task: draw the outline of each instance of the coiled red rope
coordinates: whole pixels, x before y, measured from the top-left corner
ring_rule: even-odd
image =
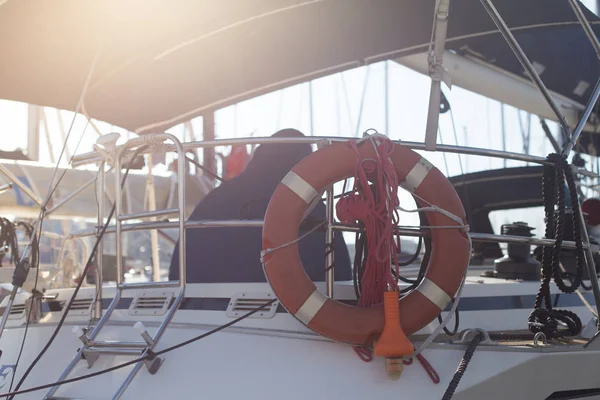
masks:
[[[394,240],[393,227],[398,224],[398,214],[397,209],[399,205],[398,190],[398,178],[393,164],[390,157],[394,150],[394,144],[387,138],[378,136],[367,139],[375,146],[376,158],[361,160],[356,140],[348,143],[356,154],[356,162],[354,186],[352,191],[342,196],[336,206],[337,215],[341,222],[351,224],[359,221],[363,224],[367,239],[367,256],[361,281],[361,290],[358,306],[369,306],[383,302],[383,293],[388,290],[398,290],[398,280],[392,275],[390,266],[394,264],[398,276],[398,263],[399,241]]]
[[[356,156],[356,164],[353,190],[340,198],[336,206],[336,213],[342,223],[351,224],[359,221],[364,225],[367,241],[367,254],[361,283],[362,289],[357,305],[366,307],[383,302],[383,292],[390,290],[398,290],[398,281],[399,271],[398,254],[400,250],[400,240],[394,240],[393,228],[399,223],[398,207],[399,203],[397,174],[390,157],[394,149],[394,143],[387,138],[379,135],[368,139],[375,147],[376,158],[361,160],[357,141],[348,142]],[[439,383],[439,375],[422,354],[418,354],[417,358],[434,383]],[[354,347],[354,350],[361,360],[368,362],[372,361],[373,355],[370,349],[363,347]],[[391,273],[391,265],[395,266],[396,271],[395,278]],[[403,362],[407,365],[412,364],[412,358]]]

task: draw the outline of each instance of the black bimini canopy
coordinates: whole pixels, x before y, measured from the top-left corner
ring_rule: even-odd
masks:
[[[435,0],[126,0],[8,0],[0,5],[0,98],[72,110],[76,107],[91,67],[97,59],[84,102],[87,115],[138,132],[156,131],[217,108],[300,82],[370,63],[426,50],[430,41]],[[528,54],[543,67],[542,76],[549,88],[584,104],[598,76],[597,58],[567,1],[563,0],[495,0],[495,5]],[[476,55],[510,72],[523,75],[522,69],[478,0],[451,0],[447,49]],[[599,20],[586,9],[587,16],[594,25]]]

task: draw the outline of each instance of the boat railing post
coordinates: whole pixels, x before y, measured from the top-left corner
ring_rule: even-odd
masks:
[[[335,280],[334,267],[334,262],[335,258],[334,251],[334,239],[335,235],[334,220],[334,194],[333,185],[326,190],[326,227],[325,248],[326,258],[325,262],[326,280],[326,295],[332,299],[334,295],[334,284]],[[321,148],[331,144],[331,141],[322,141],[317,143],[317,147]]]
[[[333,203],[334,199],[333,186],[326,191],[326,216],[327,220],[326,241],[326,276],[327,296],[333,299],[334,291],[334,279],[334,236],[335,232],[333,227],[334,219],[334,207]]]
[[[585,221],[581,207],[578,207],[578,213],[577,217],[580,222],[583,243],[588,245],[584,253],[588,275],[591,283],[597,314],[600,317],[600,287],[596,270],[592,248],[590,244],[589,237]],[[600,319],[597,319],[597,329],[600,330]]]
[[[576,216],[580,222],[582,239],[584,246],[585,261],[594,297],[598,318],[596,322],[597,324],[597,330],[600,331],[600,287],[594,259],[594,256],[590,242],[585,219],[583,215],[582,207],[578,207],[578,212]],[[567,158],[578,136],[583,128],[583,125],[589,116],[589,113],[597,100],[598,96],[600,93],[600,78],[588,103],[586,110],[579,123],[576,130],[572,136],[572,140],[567,143],[562,154]]]
[[[115,162],[115,242],[116,264],[116,275],[117,291],[120,291],[119,287],[122,283],[123,272],[122,271],[122,222],[119,217],[122,212],[121,171],[121,157],[127,146],[125,145],[117,154]]]
[[[105,161],[99,164],[97,192],[98,204],[98,209],[96,233],[97,240],[99,241],[96,254],[96,297],[94,309],[94,319],[99,320],[101,319],[103,310],[102,305],[103,275],[103,256],[104,252],[103,245],[103,239],[100,235],[104,224],[105,198],[104,194],[105,190]]]
[[[449,87],[451,87],[451,80],[449,75],[443,65],[443,58],[446,40],[450,0],[440,0],[435,3],[439,6],[435,11],[434,34],[433,48],[428,55],[429,74],[431,78],[431,82],[428,111],[426,124],[425,143],[426,150],[435,152],[436,148],[440,109],[441,91],[441,83],[443,82]]]
[[[186,202],[185,184],[186,170],[187,163],[185,157],[185,149],[179,140],[174,136],[170,134],[166,134],[175,144],[177,148],[178,160],[178,171],[177,171],[178,187],[179,226],[180,242],[179,251],[179,279],[181,288],[183,293],[185,289],[186,281],[186,231],[185,224]]]

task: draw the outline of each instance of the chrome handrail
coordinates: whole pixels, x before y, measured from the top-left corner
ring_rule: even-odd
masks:
[[[357,139],[353,137],[318,136],[312,136],[308,137],[294,138],[277,137],[264,137],[262,138],[250,137],[230,139],[219,139],[207,141],[196,141],[181,143],[185,151],[201,148],[240,145],[281,144],[317,144],[321,142],[343,142]],[[438,144],[435,151],[497,158],[542,164],[548,163],[544,157],[535,156],[512,152],[465,146],[445,145]],[[103,161],[105,158],[100,152],[92,151],[74,157],[71,165],[74,168]],[[425,143],[404,141],[394,141],[394,142],[406,147],[416,150],[422,150],[426,151]],[[172,150],[172,145],[165,145],[165,148]]]
[[[522,244],[539,245],[549,247],[554,246],[555,241],[551,239],[506,235],[501,235],[482,233],[470,232],[469,235],[473,241],[478,242],[513,243]],[[247,228],[262,228],[263,224],[263,220],[196,220],[196,221],[185,221],[185,229],[224,228],[224,227]],[[156,221],[149,221],[122,225],[122,232],[127,232],[140,231],[152,229],[173,229],[179,226],[178,220],[174,222]],[[394,231],[399,235],[413,237],[428,236],[430,229],[417,226],[397,226]],[[351,225],[339,223],[332,223],[332,229],[336,231],[356,232],[360,232],[361,228],[357,225]],[[93,236],[95,232],[94,230],[86,229],[71,234],[68,238],[77,238]],[[571,241],[562,241],[562,248],[572,249],[576,248],[575,242]],[[115,233],[115,225],[107,227],[106,233]],[[589,246],[584,243],[583,246],[586,250]]]

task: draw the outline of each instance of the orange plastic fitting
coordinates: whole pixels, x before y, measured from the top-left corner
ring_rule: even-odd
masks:
[[[394,358],[403,357],[412,354],[414,350],[414,346],[402,329],[400,324],[399,305],[399,291],[388,291],[384,293],[384,304],[385,320],[383,332],[375,344],[374,349],[375,355],[388,358]]]

